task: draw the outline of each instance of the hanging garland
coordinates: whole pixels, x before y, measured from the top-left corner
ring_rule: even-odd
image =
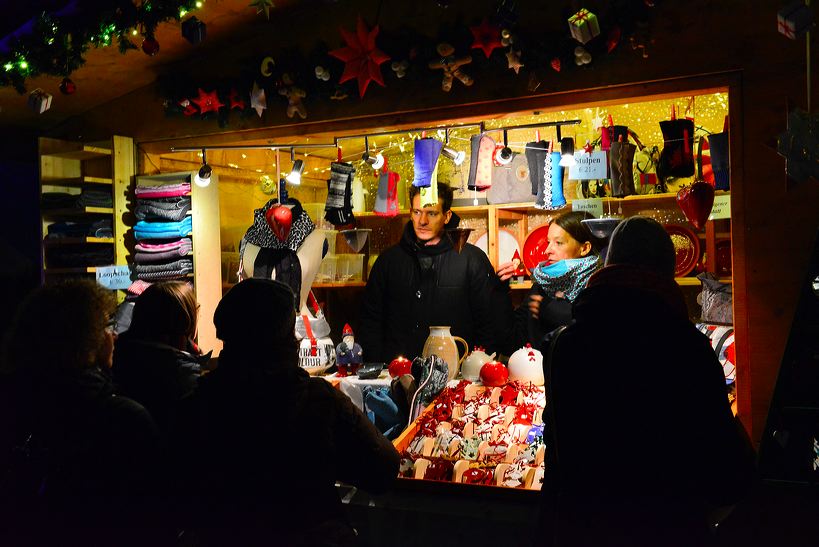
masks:
[[[161,23],[173,20],[178,21],[189,12],[201,7],[204,0],[109,0],[104,7],[82,7],[74,3],[59,11],[49,13],[45,12],[29,21],[18,30],[0,40],[0,86],[13,86],[20,94],[25,92],[25,79],[44,75],[67,77],[86,62],[83,56],[90,46],[105,47],[117,42],[121,54],[138,47],[134,40],[141,35],[145,52],[159,50],[154,35],[156,27]]]

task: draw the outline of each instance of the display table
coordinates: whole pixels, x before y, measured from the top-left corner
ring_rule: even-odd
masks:
[[[365,411],[363,399],[363,391],[365,387],[369,386],[377,388],[385,387],[389,388],[391,381],[390,375],[387,370],[383,370],[377,379],[362,379],[355,375],[340,377],[336,374],[329,375],[322,377],[326,380],[330,382],[335,386],[343,393],[347,395],[360,410]]]

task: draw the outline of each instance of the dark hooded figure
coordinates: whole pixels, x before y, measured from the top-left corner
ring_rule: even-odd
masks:
[[[543,359],[550,401],[544,414],[548,435],[546,478],[542,489],[545,511],[544,533],[559,546],[697,546],[709,543],[709,510],[735,503],[746,491],[753,473],[753,453],[746,435],[730,412],[722,369],[707,339],[690,322],[683,296],[674,280],[675,252],[671,239],[659,223],[641,216],[624,220],[612,234],[605,267],[593,275],[573,305],[574,322],[553,340],[551,361]]]
[[[205,545],[349,545],[356,535],[347,522],[334,483],[341,480],[377,494],[389,488],[398,472],[399,456],[393,447],[347,397],[320,378],[312,378],[298,366],[298,344],[294,336],[295,302],[293,291],[284,283],[263,279],[248,279],[231,288],[218,305],[214,317],[217,335],[224,343],[217,369],[203,377],[190,402],[190,424],[181,426],[181,456],[188,482],[186,489],[194,517],[188,528]]]

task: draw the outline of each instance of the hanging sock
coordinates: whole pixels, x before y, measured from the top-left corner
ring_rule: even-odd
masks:
[[[401,177],[396,173],[388,170],[386,165],[379,178],[379,183],[374,208],[374,214],[381,216],[392,217],[398,215],[397,184]]]
[[[438,160],[439,155],[443,146],[443,142],[427,137],[429,138],[417,139],[414,142],[414,175],[413,186],[420,187],[426,187],[430,186],[432,175]]]
[[[722,132],[708,135],[708,141],[710,149],[711,162],[716,190],[730,190],[729,161],[729,132]]]
[[[353,220],[351,182],[356,170],[350,163],[331,162],[331,177],[328,181],[328,194],[325,209],[325,219],[335,226],[350,224]]]
[[[548,152],[549,144],[545,141],[540,141],[527,143],[525,149],[525,156],[528,163],[532,194],[536,196],[543,183],[543,168]]]
[[[609,153],[609,164],[611,180],[612,197],[624,197],[630,195],[636,194],[633,176],[633,163],[636,145],[624,141],[612,142]]]
[[[693,147],[694,122],[688,119],[661,120],[660,125],[664,141],[664,147],[660,155],[657,170],[658,177],[664,182],[667,178],[672,177],[676,178],[693,176],[695,172],[695,167]]]
[[[557,209],[562,207],[567,203],[563,191],[563,181],[564,169],[559,164],[561,157],[561,152],[550,152],[544,163],[543,174],[544,172],[543,183],[539,189],[535,204],[536,207],[542,209]]]
[[[468,189],[476,191],[484,191],[490,187],[492,183],[492,172],[493,162],[492,160],[496,145],[495,141],[490,137],[486,135],[474,135],[471,139],[471,145],[470,168],[468,182]]]
[[[427,187],[422,187],[420,191],[420,206],[423,207],[434,205],[438,203],[438,191],[437,184],[438,162],[436,162],[431,178],[430,185]]]

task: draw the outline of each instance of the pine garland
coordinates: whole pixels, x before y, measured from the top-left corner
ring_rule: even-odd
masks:
[[[106,47],[116,42],[121,53],[138,48],[133,39],[141,34],[144,38],[152,39],[158,24],[173,20],[178,21],[189,12],[201,7],[204,0],[107,0],[100,2],[87,2],[73,9],[67,9],[52,13],[44,12],[26,24],[31,28],[12,38],[0,55],[0,86],[12,85],[20,94],[26,92],[25,79],[44,75],[66,77],[85,63],[84,53],[91,47]]]

